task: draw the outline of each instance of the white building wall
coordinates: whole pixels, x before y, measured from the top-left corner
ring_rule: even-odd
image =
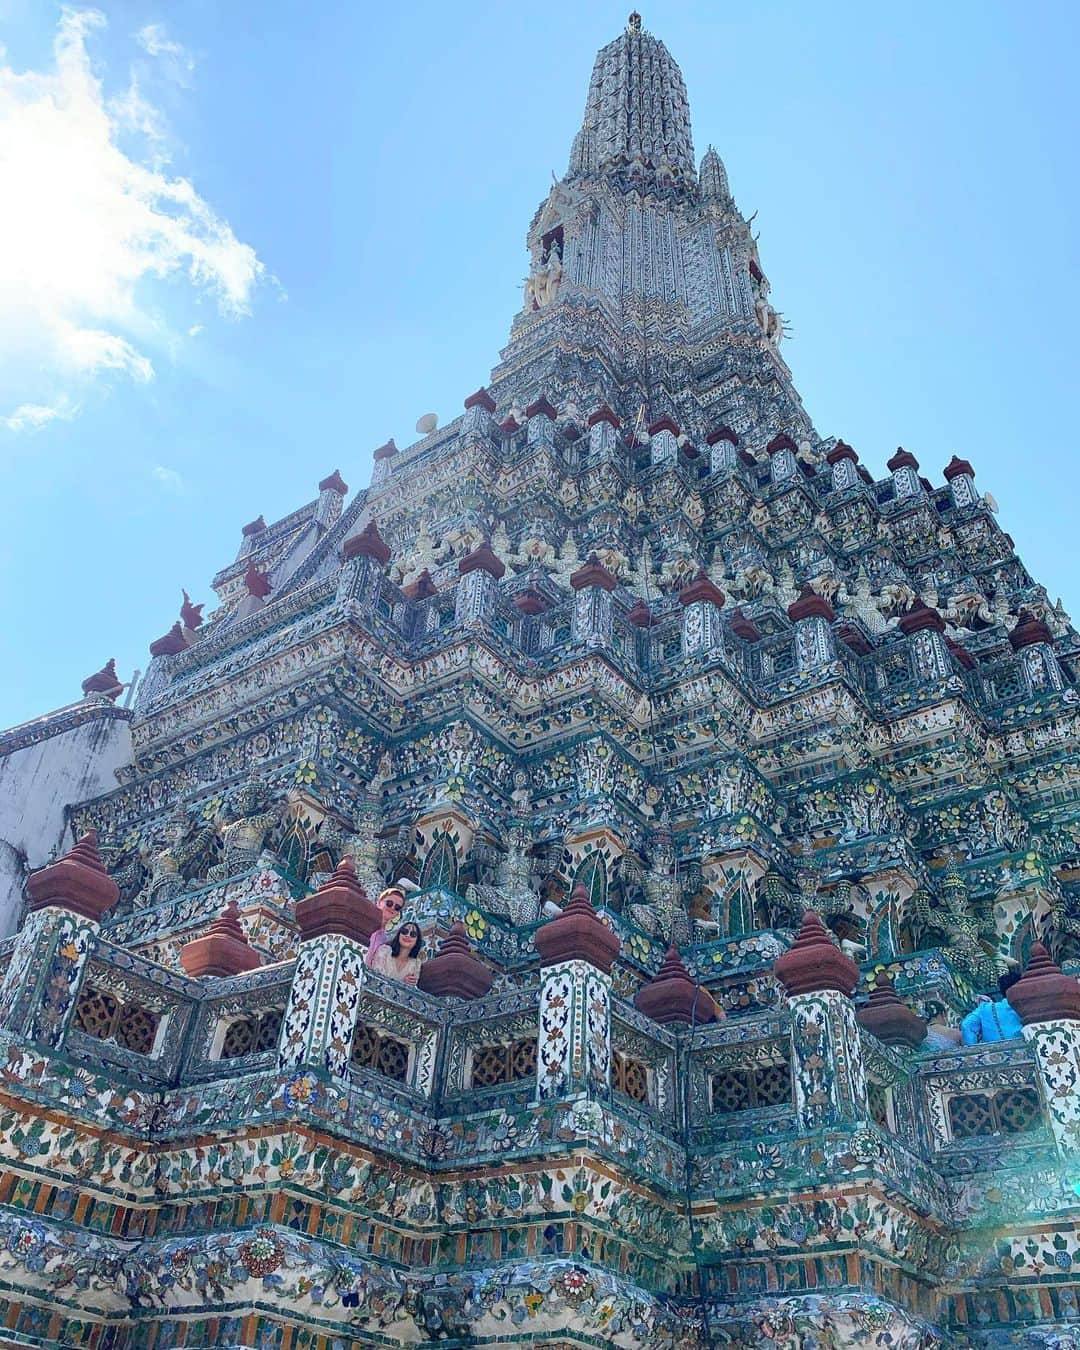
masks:
[[[130,714],[107,703],[89,702],[67,708],[0,735],[0,938],[13,932],[21,915],[23,886],[28,871],[43,866],[74,840],[66,837],[65,809],[117,787],[116,770],[131,763]]]

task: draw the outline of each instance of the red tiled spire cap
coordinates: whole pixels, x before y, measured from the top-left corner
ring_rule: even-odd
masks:
[[[265,531],[267,527],[263,516],[260,514],[255,520],[242,527],[242,535],[245,537],[252,537]]]
[[[717,1006],[710,993],[693,981],[674,946],[670,946],[657,974],[639,990],[634,1000],[635,1005],[642,1013],[661,1024],[679,1023],[696,1024],[711,1022],[717,1019]]]
[[[333,491],[343,497],[348,494],[348,487],[341,476],[339,470],[335,469],[330,475],[322,479],[318,484],[318,488],[320,492],[328,490]]]
[[[224,908],[218,918],[212,922],[204,935],[185,944],[180,950],[180,959],[185,972],[194,978],[234,976],[256,968],[262,963],[259,954],[250,946],[240,921],[240,908],[233,899]]]
[[[1062,972],[1042,943],[1034,942],[1031,948],[1028,963],[1021,978],[1008,990],[1007,998],[1025,1026],[1034,1023],[1059,1020],[1080,1021],[1080,981]]]
[[[915,470],[919,470],[919,463],[915,456],[902,447],[898,447],[896,453],[886,462],[886,466],[891,473],[905,467]]]
[[[493,982],[493,971],[474,955],[466,937],[465,925],[459,920],[452,925],[449,933],[440,945],[437,955],[423,962],[419,979],[419,989],[438,996],[450,996],[468,999],[480,997],[489,992]]]
[[[555,421],[557,414],[556,410],[544,395],[526,407],[526,417],[530,419],[535,416],[543,416]]]
[[[826,454],[826,461],[829,465],[833,465],[846,459],[858,464],[858,454],[850,445],[843,441],[839,441],[835,447]]]
[[[244,577],[244,582],[249,595],[258,598],[264,598],[270,594],[272,588],[268,574],[255,566],[254,561],[250,561]]]
[[[713,583],[702,568],[694,581],[679,592],[679,601],[684,606],[700,601],[712,604],[721,609],[725,602],[724,593]]]
[[[345,856],[333,873],[315,893],[296,902],[295,915],[302,941],[326,934],[340,935],[366,946],[372,934],[382,926],[382,917],[357,879],[352,856]]]
[[[415,581],[403,588],[404,594],[413,600],[422,600],[427,599],[435,595],[437,591],[429,571],[426,567],[421,572]]]
[[[621,945],[618,936],[601,921],[590,901],[584,883],[578,882],[573,889],[569,902],[559,916],[541,925],[535,932],[534,942],[544,967],[571,960],[587,961],[605,972],[609,971]]]
[[[925,1038],[927,1023],[896,995],[892,982],[887,976],[879,975],[868,1002],[856,1013],[858,1023],[886,1044],[917,1048]]]
[[[150,644],[150,653],[153,657],[174,655],[186,650],[188,644],[183,632],[181,624],[178,619],[167,633]]]
[[[905,614],[900,616],[898,623],[902,632],[907,635],[926,630],[944,632],[946,627],[945,621],[937,610],[920,601],[916,602]]]
[[[458,563],[458,572],[462,575],[475,570],[483,570],[498,580],[506,573],[506,566],[493,552],[489,543],[486,539],[481,545],[460,559]]]
[[[388,459],[398,454],[399,450],[395,442],[393,436],[386,443],[376,449],[373,454],[373,458],[376,462]]]
[[[831,624],[835,619],[835,613],[827,600],[813,591],[809,586],[804,586],[798,599],[788,607],[787,613],[792,622],[796,622],[812,617],[821,617]]]
[[[1053,636],[1048,626],[1029,612],[1022,610],[1018,616],[1017,623],[1008,635],[1010,644],[1014,650],[1041,643],[1052,644]]]
[[[816,912],[808,910],[804,915],[800,930],[793,946],[778,958],[773,967],[773,973],[790,996],[827,990],[836,990],[850,997],[855,989],[859,973],[857,964],[843,953],[835,943]]]
[[[571,587],[576,590],[588,587],[599,587],[610,592],[617,588],[618,582],[614,575],[600,563],[595,553],[592,553],[584,565],[572,574],[569,579]]]
[[[468,410],[475,407],[479,407],[490,413],[494,413],[496,409],[495,401],[483,386],[464,400],[464,408]]]
[[[88,677],[82,682],[81,687],[84,694],[98,693],[114,701],[123,690],[123,685],[118,677],[115,666],[115,658],[110,658],[101,669]]]
[[[29,912],[52,907],[65,909],[99,923],[103,914],[115,904],[119,895],[119,888],[107,872],[98,853],[96,831],[92,829],[83,835],[69,852],[45,867],[31,874],[26,883]]]
[[[390,562],[391,550],[382,537],[375,522],[370,520],[361,532],[346,539],[343,548],[343,553],[346,560],[361,556],[371,556],[379,565],[384,567]]]
[[[587,424],[590,428],[600,422],[605,421],[617,429],[621,425],[620,420],[613,410],[606,404],[599,409],[592,413],[587,420]]]
[[[724,425],[715,429],[708,434],[706,438],[706,442],[710,447],[724,440],[736,447],[738,446],[738,435],[729,427]]]
[[[945,480],[950,481],[954,478],[963,475],[974,477],[974,471],[970,462],[954,455],[944,470]]]

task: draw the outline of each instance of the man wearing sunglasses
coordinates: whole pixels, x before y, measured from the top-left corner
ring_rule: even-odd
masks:
[[[381,918],[381,927],[372,934],[364,961],[368,966],[372,965],[376,953],[388,941],[387,930],[399,921],[405,904],[405,893],[403,888],[396,884],[383,890],[376,899],[376,906]]]

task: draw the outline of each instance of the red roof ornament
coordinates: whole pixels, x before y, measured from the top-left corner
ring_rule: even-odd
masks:
[[[489,541],[484,540],[479,547],[473,550],[458,561],[458,572],[462,575],[475,570],[481,570],[487,572],[497,580],[502,578],[506,571],[506,566],[492,551]]]
[[[270,594],[272,588],[269,576],[266,572],[257,568],[253,560],[248,562],[248,567],[244,577],[244,581],[248,594],[257,598],[264,598]]]
[[[964,646],[952,638],[946,637],[946,643],[952,655],[965,670],[972,670],[976,664],[975,658]]]
[[[928,606],[920,600],[916,602],[907,612],[899,617],[898,624],[902,632],[909,635],[919,631],[929,630],[944,632],[946,628],[945,621],[936,609]]]
[[[319,481],[318,486],[319,491],[332,491],[343,497],[348,494],[348,487],[337,468],[330,475]]]
[[[537,928],[533,939],[544,967],[572,960],[586,961],[605,972],[609,971],[621,945],[618,936],[601,921],[591,903],[585,885],[579,881],[574,887],[569,901],[560,915]]]
[[[1009,634],[1009,642],[1013,649],[1018,651],[1025,647],[1038,644],[1052,644],[1053,638],[1051,631],[1044,621],[1037,618],[1028,611],[1022,609],[1017,618],[1017,622]]]
[[[366,946],[372,934],[382,926],[382,916],[356,878],[355,866],[351,856],[345,856],[333,873],[315,893],[296,902],[295,915],[302,941],[329,933],[343,936]]]
[[[425,600],[437,594],[437,589],[432,580],[429,570],[425,567],[415,581],[403,588],[404,594],[409,598],[415,601]]]
[[[850,997],[855,989],[859,974],[859,967],[839,949],[815,912],[809,909],[804,915],[799,933],[793,946],[778,958],[773,967],[773,972],[790,996],[827,990],[836,990]]]
[[[898,447],[896,453],[887,461],[886,466],[891,473],[905,467],[915,470],[919,470],[919,463],[915,456],[902,447]]]
[[[376,462],[380,461],[387,460],[398,454],[399,450],[395,442],[393,436],[386,443],[376,449],[373,454],[373,458]]]
[[[705,602],[722,609],[725,602],[725,595],[709,578],[702,568],[694,581],[679,591],[679,601],[684,607],[696,602]]]
[[[119,896],[119,888],[106,871],[97,848],[97,832],[92,829],[83,835],[70,851],[52,863],[30,875],[26,883],[29,912],[52,907],[65,909],[99,923],[103,914],[115,904]]]
[[[722,441],[726,441],[737,448],[738,444],[738,435],[729,427],[724,425],[715,429],[708,434],[706,438],[706,442],[710,447]]]
[[[862,630],[850,622],[843,622],[837,626],[837,635],[848,647],[858,655],[868,655],[873,649],[872,644]]]
[[[813,591],[809,585],[803,585],[798,599],[788,607],[787,613],[792,622],[796,622],[813,617],[821,617],[831,624],[835,619],[835,613],[827,600],[822,596]]]
[[[620,420],[613,410],[606,404],[599,409],[592,413],[587,420],[587,424],[590,428],[595,425],[601,422],[607,422],[615,428],[617,428],[621,425]]]
[[[493,982],[493,971],[474,955],[466,937],[465,924],[459,919],[452,926],[448,935],[441,943],[437,955],[422,962],[418,988],[437,996],[450,996],[468,999],[480,997],[489,992]]]
[[[180,619],[183,626],[192,632],[203,624],[202,612],[204,604],[193,605],[186,590],[182,590],[183,602],[180,611]]]
[[[546,598],[537,590],[529,588],[515,596],[513,602],[516,608],[523,614],[527,616],[534,616],[544,613],[550,606]]]
[[[731,615],[731,628],[734,634],[745,641],[754,642],[760,641],[763,636],[762,632],[755,622],[738,606]]]
[[[557,414],[556,410],[544,395],[526,407],[526,418],[530,419],[536,416],[543,416],[555,421]]]
[[[599,562],[596,554],[592,553],[582,567],[570,575],[569,581],[572,588],[578,590],[588,587],[599,587],[608,591],[616,590],[618,584],[617,580],[611,572]]]
[[[627,616],[629,622],[638,628],[648,628],[659,622],[653,615],[649,607],[644,600],[639,598],[629,612]]]
[[[788,450],[794,453],[797,448],[794,442],[790,436],[786,434],[779,434],[771,440],[766,447],[766,451],[770,456],[782,450]]]
[[[150,644],[150,653],[152,657],[177,655],[187,649],[188,643],[183,633],[180,622],[176,621],[170,630],[164,635]]]
[[[81,684],[83,694],[102,694],[114,702],[125,687],[118,677],[115,666],[115,658],[110,658],[101,669],[88,677]]]
[[[718,1012],[717,1004],[709,992],[693,981],[680,957],[677,949],[671,945],[657,974],[639,990],[634,999],[635,1006],[645,1015],[660,1024],[684,1023],[688,1024],[703,1024],[717,1020]]]
[[[897,997],[891,979],[879,974],[868,1002],[856,1014],[858,1023],[886,1044],[916,1049],[926,1037],[927,1023]]]
[[[464,408],[468,410],[475,407],[479,407],[492,414],[496,411],[496,405],[494,400],[485,388],[483,386],[464,400]]]
[[[673,434],[676,438],[681,434],[680,429],[675,421],[669,415],[664,415],[648,427],[648,435],[654,436],[662,432],[667,431]]]
[[[1035,942],[1031,947],[1028,963],[1021,978],[1008,990],[1007,998],[1025,1026],[1041,1022],[1066,1020],[1080,1022],[1080,981],[1065,974],[1054,962],[1043,943]]]
[[[972,465],[967,460],[961,459],[954,454],[944,470],[944,477],[948,482],[959,476],[966,475],[973,478],[974,472]]]
[[[375,522],[370,520],[361,532],[346,539],[343,546],[343,553],[346,560],[362,556],[372,557],[383,568],[390,562],[391,550],[382,537]]]
[[[255,520],[242,527],[242,535],[248,539],[265,531],[267,526],[261,513]]]
[[[826,462],[830,465],[834,465],[845,460],[849,460],[854,463],[858,464],[858,454],[850,445],[841,440],[826,454]]]
[[[193,978],[234,976],[259,967],[262,963],[259,954],[250,946],[240,921],[240,910],[236,900],[228,902],[217,919],[212,922],[203,936],[188,942],[181,948],[180,958],[184,971]]]

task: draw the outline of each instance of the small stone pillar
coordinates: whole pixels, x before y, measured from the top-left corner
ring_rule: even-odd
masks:
[[[373,608],[378,601],[383,575],[391,557],[391,551],[381,536],[374,521],[369,521],[361,532],[346,539],[343,546],[344,565],[340,573],[336,601],[354,600],[367,610]]]
[[[1058,691],[1065,688],[1065,680],[1053,649],[1053,637],[1047,625],[1026,611],[1022,611],[1018,616],[1017,623],[1009,635],[1009,642],[1014,651],[1018,653],[1028,674],[1033,690]]]
[[[858,967],[835,944],[816,913],[807,910],[794,945],[775,962],[773,972],[786,991],[792,1016],[792,1073],[794,1081],[796,1113],[800,1127],[807,1130],[857,1124],[867,1116],[867,1088],[858,1027],[852,996],[858,977]]]
[[[118,886],[107,873],[98,852],[96,832],[89,830],[66,855],[28,877],[28,911],[0,985],[0,1025],[14,1037],[28,1039],[53,1049],[61,1046],[77,1001],[89,957],[99,931],[101,918],[119,897]]]
[[[946,625],[938,611],[917,601],[914,607],[899,618],[899,627],[904,634],[910,637],[916,676],[920,683],[928,683],[954,675],[952,655],[944,636]]]
[[[491,550],[489,543],[485,541],[482,545],[459,560],[458,571],[460,576],[455,597],[455,618],[457,622],[470,626],[475,626],[486,618],[492,618],[496,603],[497,584],[506,571],[505,565]]]
[[[357,880],[352,857],[346,857],[317,892],[296,902],[295,915],[299,931],[300,945],[279,1043],[279,1068],[283,1073],[310,1069],[346,1078],[356,1021],[359,993],[365,974],[365,950],[372,934],[380,927],[381,917]]]
[[[640,1012],[662,1025],[677,1023],[696,1025],[712,1022],[723,1015],[709,992],[693,981],[674,946],[670,946],[656,975],[638,991],[633,1002]]]
[[[553,447],[554,441],[556,410],[544,396],[526,407],[527,429],[527,443],[529,447],[540,446]]]
[[[563,1100],[596,1092],[606,1095],[610,1088],[611,1062],[611,991],[610,968],[621,946],[618,937],[598,919],[583,883],[577,883],[562,914],[537,928],[534,940],[542,965],[537,1062],[537,1101]]]
[[[1007,998],[1023,1022],[1023,1035],[1032,1045],[1039,1071],[1046,1113],[1059,1153],[1070,1156],[1080,1153],[1080,981],[1063,973],[1041,943],[1033,943],[1024,975],[1008,991]]]
[[[857,1013],[858,1024],[885,1044],[912,1049],[918,1048],[926,1037],[927,1023],[897,997],[891,979],[879,974],[868,1001]]]
[[[827,600],[813,592],[809,587],[804,587],[800,596],[788,609],[788,615],[794,626],[795,655],[798,672],[804,673],[829,664],[836,659],[836,648],[832,625],[835,620],[835,614]]]
[[[493,971],[474,955],[468,942],[464,923],[459,920],[453,924],[447,937],[442,941],[437,955],[424,961],[421,967],[419,988],[434,995],[473,999],[481,997],[490,991],[493,981]]]
[[[798,467],[795,455],[795,446],[789,436],[779,435],[769,442],[766,449],[770,457],[770,471],[773,484],[778,484],[796,477],[798,473]]]
[[[240,910],[236,901],[230,901],[217,919],[212,922],[204,935],[185,944],[180,951],[181,964],[185,972],[193,978],[234,976],[259,967],[261,963],[260,955],[249,945],[240,921]]]
[[[683,655],[709,651],[722,645],[721,611],[725,602],[724,594],[702,570],[691,584],[680,591],[679,600],[683,608],[682,631],[681,630]]]
[[[570,585],[576,591],[571,622],[572,637],[576,641],[582,641],[594,646],[610,644],[612,637],[612,593],[618,586],[616,578],[600,563],[595,554],[591,554],[585,565],[569,576]]]
[[[899,446],[897,451],[887,462],[886,466],[892,474],[896,500],[919,497],[924,494],[924,489],[919,477],[919,464],[915,456]]]
[[[971,463],[954,455],[944,470],[944,476],[949,485],[955,508],[961,509],[977,505],[979,500],[974,484],[974,471]]]
[[[315,514],[315,521],[324,530],[329,529],[341,516],[344,500],[348,492],[348,486],[336,468],[331,474],[321,480],[318,485],[319,496]]]
[[[385,444],[377,448],[373,454],[373,468],[371,484],[373,488],[382,483],[389,477],[391,470],[391,461],[400,452],[392,436]]]
[[[681,433],[679,427],[671,417],[664,416],[648,427],[650,442],[650,463],[654,466],[663,464],[672,465],[676,463],[678,458],[678,439]]]
[[[484,387],[482,387],[463,401],[465,411],[461,425],[462,436],[471,434],[485,436],[490,434],[491,418],[496,409],[495,401]]]
[[[617,444],[617,432],[621,421],[609,406],[605,405],[588,417],[589,454],[591,458],[605,460],[613,458]]]
[[[841,440],[826,456],[826,461],[832,468],[832,487],[834,491],[843,491],[858,486],[860,482],[858,471],[858,455],[852,447]]]
[[[710,473],[715,473],[735,470],[738,464],[737,453],[738,439],[734,431],[723,425],[710,433],[706,439],[710,453]]]

